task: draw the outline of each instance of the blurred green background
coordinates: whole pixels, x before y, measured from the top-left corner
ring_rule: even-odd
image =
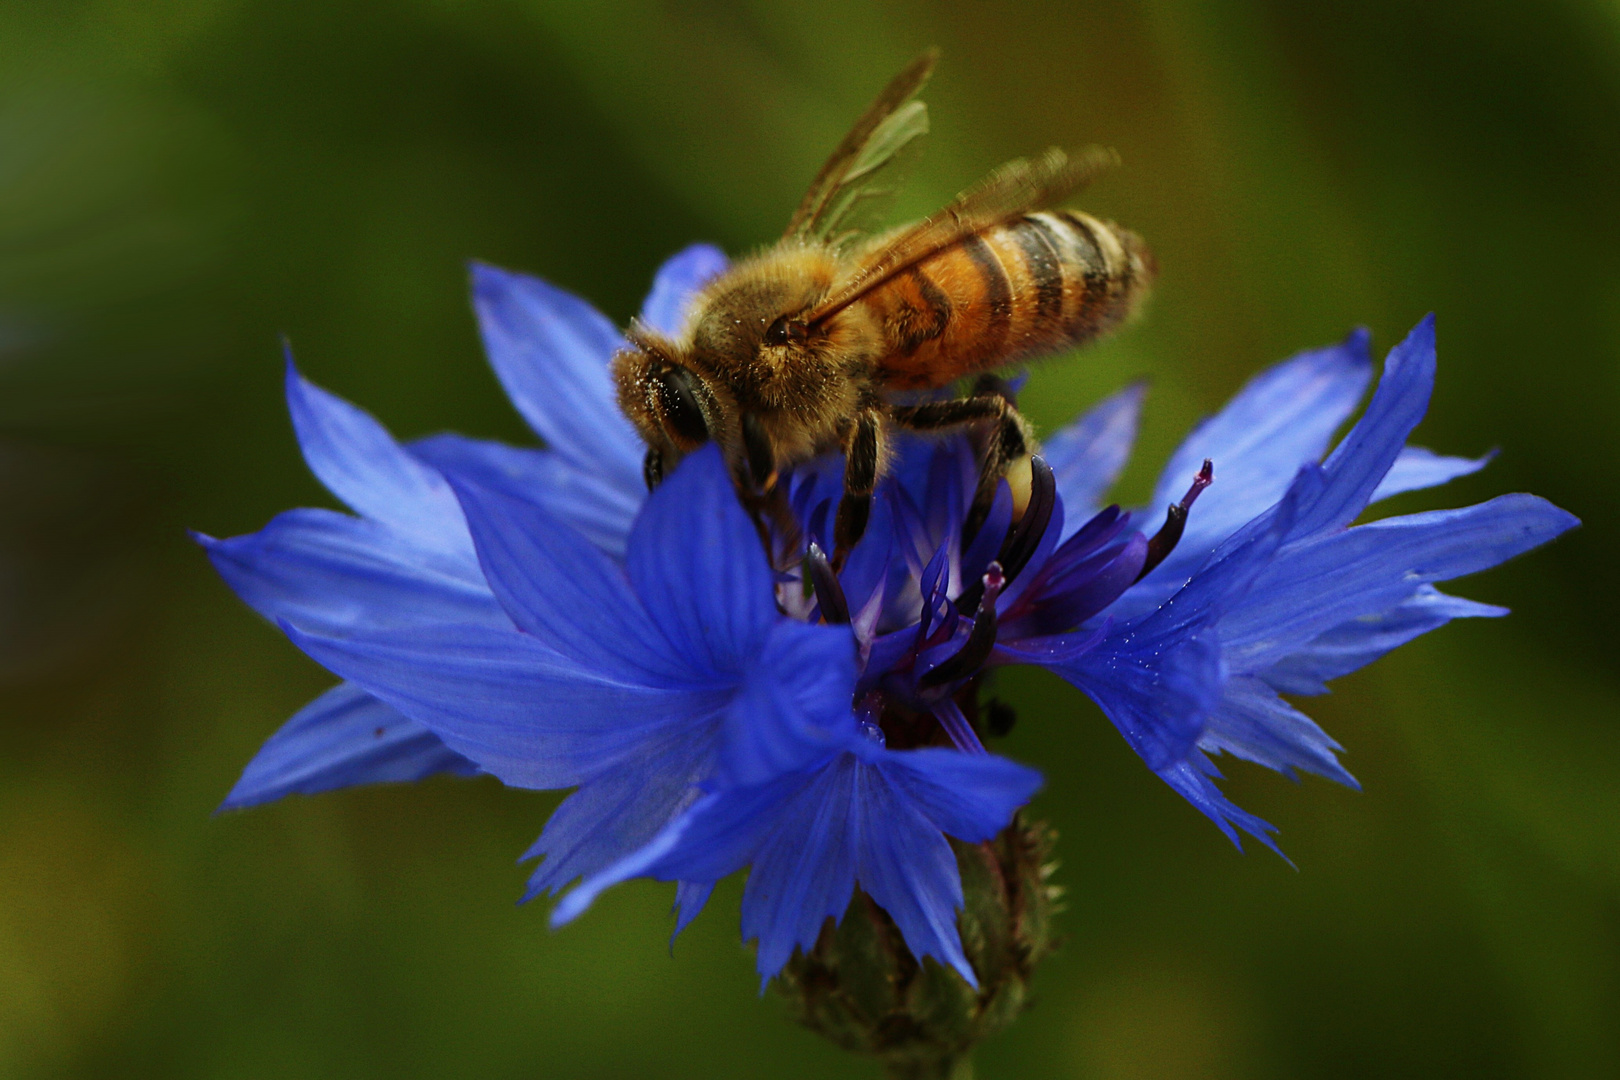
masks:
[[[878,1075],[785,1022],[737,941],[735,882],[667,956],[669,886],[634,883],[558,934],[540,907],[514,907],[525,874],[513,865],[555,800],[484,780],[349,792],[209,817],[261,740],[331,680],[228,594],[182,531],[249,532],[289,505],[330,503],[301,466],[280,401],[278,335],[288,334],[306,372],[410,437],[442,429],[525,440],[482,360],[466,299],[464,261],[472,256],[540,274],[628,318],[663,255],[698,238],[741,252],[775,237],[813,169],[878,86],[925,44],[941,45],[931,145],[902,210],[928,211],[1001,160],[1051,144],[1114,144],[1127,162],[1083,200],[1148,237],[1164,271],[1149,317],[1108,345],[1040,368],[1024,401],[1046,429],[1139,374],[1154,380],[1140,450],[1120,494],[1140,500],[1178,436],[1264,364],[1370,324],[1382,353],[1427,310],[1440,312],[1440,388],[1418,441],[1452,454],[1504,448],[1489,471],[1396,509],[1469,503],[1502,491],[1537,491],[1585,518],[1585,529],[1456,591],[1517,609],[1511,620],[1455,625],[1350,678],[1308,708],[1346,747],[1364,794],[1233,764],[1228,792],[1276,824],[1299,873],[1266,852],[1241,855],[1141,766],[1091,705],[1053,679],[1004,679],[1023,717],[1005,749],[1048,772],[1038,809],[1060,829],[1069,942],[1040,975],[1038,1008],[979,1054],[981,1075],[995,1077],[1620,1076],[1620,713],[1615,439],[1620,397],[1620,5],[1609,2],[1122,0],[921,4],[459,0],[335,3],[310,0],[0,3],[0,1077],[714,1077]]]

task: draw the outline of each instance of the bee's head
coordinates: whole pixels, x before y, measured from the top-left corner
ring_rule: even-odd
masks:
[[[845,325],[808,327],[800,317],[825,293],[835,268],[828,254],[814,249],[787,248],[770,252],[738,265],[710,284],[692,304],[680,334],[673,339],[637,323],[626,334],[629,347],[617,354],[612,364],[620,406],[647,442],[646,477],[651,487],[686,454],[708,441],[719,443],[739,482],[760,492],[771,488],[780,462],[801,460],[822,447],[840,419],[854,411],[843,369],[869,352],[864,343],[852,349]]]
[[[686,455],[712,439],[727,448],[735,444],[738,426],[736,400],[727,387],[687,362],[678,347],[645,327],[636,324],[626,336],[630,346],[616,354],[611,364],[620,408],[637,428],[649,447],[643,471],[650,489]]]
[[[694,308],[682,340],[687,344],[691,366],[733,386],[748,411],[803,410],[805,395],[821,392],[816,382],[828,374],[827,354],[834,344],[825,327],[809,327],[801,318],[824,295],[832,280],[833,265],[823,251],[793,247],[776,249],[739,264],[727,276],[710,285]]]

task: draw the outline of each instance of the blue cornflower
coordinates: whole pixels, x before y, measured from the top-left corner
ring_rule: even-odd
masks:
[[[233,589],[345,682],[296,715],[250,763],[226,808],[359,783],[486,772],[520,788],[573,787],[528,855],[542,858],[528,895],[584,879],[552,915],[565,922],[612,883],[642,875],[678,882],[679,931],[722,877],[748,867],[742,923],[766,979],[845,911],[857,884],[890,915],[916,957],[933,956],[975,982],[955,926],[964,898],[948,836],[974,844],[997,835],[1041,783],[1035,771],[985,752],[972,719],[980,676],[1002,664],[1044,665],[1092,696],[1151,768],[1235,837],[1233,824],[1270,843],[1271,827],[1231,805],[1213,784],[1208,752],[1227,751],[1284,771],[1307,769],[1350,783],[1327,736],[1276,694],[1308,692],[1451,617],[1502,613],[1437,593],[1430,583],[1486,567],[1554,536],[1574,520],[1539,499],[1514,495],[1466,510],[1348,526],[1371,498],[1437,483],[1483,465],[1403,447],[1433,384],[1433,329],[1426,323],[1393,354],[1368,412],[1324,464],[1315,463],[1369,380],[1365,337],[1285,363],[1260,377],[1174,455],[1156,501],[1187,491],[1150,539],[1124,510],[1094,506],[1125,461],[1141,394],[1132,388],[1052,438],[1017,522],[1005,484],[977,533],[963,539],[977,460],[967,438],[904,439],[863,541],[836,575],[824,557],[841,468],[817,461],[782,476],[791,523],[749,519],[714,448],[692,455],[651,498],[642,489],[639,441],[614,406],[606,366],[621,337],[583,302],[535,280],[478,266],[473,294],[487,350],[501,383],[548,449],[520,449],[444,435],[401,447],[371,418],[288,372],[288,403],[310,468],[359,515],[293,510],[250,537],[202,541]],[[692,292],[726,264],[714,248],[692,247],[662,268],[641,318],[672,333]],[[773,552],[789,551],[786,568],[767,563],[761,528]]]
[[[230,808],[357,783],[416,778],[437,771],[490,773],[513,787],[578,789],[559,806],[528,856],[543,857],[529,895],[599,872],[642,848],[685,809],[716,791],[747,790],[831,761],[846,775],[847,857],[867,889],[896,916],[918,956],[936,955],[973,979],[953,928],[962,895],[946,834],[978,842],[997,834],[1039,785],[1038,773],[1003,759],[944,751],[903,754],[875,745],[852,709],[857,652],[850,628],[788,618],[776,607],[777,582],[716,450],[692,455],[652,497],[644,497],[635,437],[611,405],[605,363],[620,340],[601,316],[543,283],[481,267],[475,270],[475,301],[496,373],[550,449],[524,451],[447,435],[401,447],[369,416],[305,382],[289,362],[286,394],[309,466],[359,517],[323,510],[291,510],[256,534],[227,540],[199,537],[227,583],[310,655],[347,681],[302,711],[268,742],[224,804]],[[769,867],[757,861],[745,899],[745,933],[760,940],[761,974],[775,974],[800,939],[806,911],[841,888],[836,868],[809,865],[784,896],[773,892]],[[643,317],[657,319],[713,269],[712,249],[693,249],[664,267]],[[682,926],[702,907],[716,878],[697,876],[677,890]]]

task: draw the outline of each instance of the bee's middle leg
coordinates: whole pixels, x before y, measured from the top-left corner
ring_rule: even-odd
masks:
[[[919,431],[937,430],[984,422],[994,423],[985,444],[976,492],[964,522],[964,537],[970,539],[987,517],[999,482],[1005,477],[1013,489],[1015,516],[1021,513],[1029,498],[1029,458],[1034,442],[1030,427],[1009,398],[998,390],[965,398],[892,409],[892,416],[897,425]]]
[[[833,569],[840,569],[849,552],[864,534],[869,520],[872,500],[886,448],[883,411],[874,405],[862,409],[844,431],[842,439],[845,457],[844,488],[835,519]]]

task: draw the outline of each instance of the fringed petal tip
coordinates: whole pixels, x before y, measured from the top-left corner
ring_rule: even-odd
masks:
[[[1157,770],[1157,775],[1201,812],[1205,814],[1240,851],[1244,851],[1240,833],[1245,833],[1259,841],[1297,872],[1298,867],[1281,849],[1275,838],[1277,828],[1259,817],[1241,809],[1228,799],[1214,782],[1222,777],[1219,771],[1203,752],[1195,751],[1188,758],[1165,769]]]

